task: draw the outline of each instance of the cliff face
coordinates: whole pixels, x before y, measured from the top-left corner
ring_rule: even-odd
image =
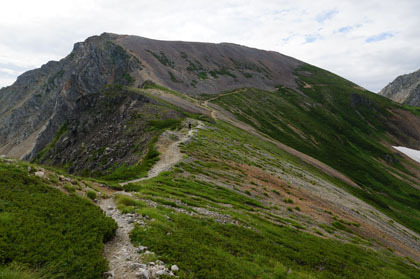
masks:
[[[79,100],[90,94],[97,94],[108,84],[131,85],[139,88],[148,80],[172,89],[194,95],[202,93],[214,93],[244,87],[249,87],[272,90],[277,86],[296,87],[293,71],[302,62],[275,52],[264,51],[227,43],[217,44],[161,41],[132,36],[127,36],[104,33],[100,36],[91,37],[81,43],[76,43],[72,52],[62,60],[49,62],[40,68],[22,74],[13,85],[0,90],[0,153],[11,157],[31,159],[54,138],[58,130],[67,120],[77,118],[79,111]]]
[[[414,106],[420,106],[420,70],[417,71],[410,74],[402,75],[398,77],[379,92],[379,94],[395,101],[401,103]]]
[[[77,100],[86,95],[100,92],[106,84],[115,83],[126,85],[130,81],[127,74],[141,67],[140,63],[128,54],[119,46],[111,41],[98,37],[91,37],[83,43],[76,43],[71,54],[58,62],[50,62],[38,69],[27,72],[20,76],[13,85],[0,90],[0,153],[13,157],[25,157],[30,159],[48,143],[67,119],[74,117],[77,110]]]

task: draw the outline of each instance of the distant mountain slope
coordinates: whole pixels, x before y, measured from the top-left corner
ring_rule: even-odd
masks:
[[[420,70],[409,74],[403,75],[398,77],[379,92],[379,94],[395,101],[401,103],[414,106],[420,106]]]
[[[5,154],[12,157],[32,159],[40,150],[54,138],[56,131],[69,119],[75,118],[75,113],[79,112],[79,101],[87,95],[99,93],[108,84],[131,85],[139,88],[150,81],[188,94],[213,93],[244,87],[249,87],[270,90],[280,85],[292,88],[297,87],[292,72],[302,62],[275,52],[265,51],[227,43],[219,44],[159,41],[135,36],[124,36],[105,33],[100,36],[94,36],[81,43],[76,43],[72,52],[65,58],[57,62],[52,61],[38,69],[23,73],[12,86],[0,89],[0,154]]]

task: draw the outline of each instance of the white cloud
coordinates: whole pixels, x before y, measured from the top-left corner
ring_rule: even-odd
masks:
[[[76,41],[81,41],[92,35],[108,32],[137,35],[157,39],[216,42],[231,42],[264,49],[274,50],[329,70],[355,82],[373,91],[379,90],[398,75],[420,69],[420,18],[418,14],[420,7],[420,0],[402,0],[397,2],[386,0],[344,1],[322,0],[315,1],[303,0],[288,1],[284,0],[246,1],[175,0],[169,1],[90,0],[60,1],[45,0],[31,1],[16,0],[3,3],[0,12],[0,87],[10,84],[12,75],[41,65],[50,60],[57,60],[67,55]]]

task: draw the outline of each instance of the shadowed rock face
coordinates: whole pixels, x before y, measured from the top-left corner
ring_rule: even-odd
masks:
[[[302,62],[275,52],[265,51],[227,43],[217,44],[161,41],[132,36],[118,35],[105,33],[100,36],[91,37],[81,43],[76,43],[72,52],[62,60],[49,62],[40,68],[22,74],[13,85],[0,89],[0,153],[11,157],[31,159],[47,144],[52,140],[60,127],[68,120],[77,117],[79,99],[86,95],[99,93],[108,84],[114,84],[140,86],[146,82],[151,81],[169,88],[192,95],[203,93],[216,93],[241,87],[251,87],[263,89],[274,89],[277,85],[294,88],[296,84],[292,72]]]
[[[92,37],[81,43],[76,43],[71,54],[58,62],[52,61],[38,69],[27,72],[20,76],[13,85],[0,90],[0,153],[19,158],[24,157],[30,159],[48,143],[49,143],[66,120],[73,117],[77,107],[77,100],[86,95],[100,92],[107,83],[127,84],[126,74],[140,67],[139,62],[125,52],[121,47],[110,41],[99,37]]]
[[[414,106],[420,106],[420,70],[417,71],[410,74],[402,75],[398,77],[379,92],[379,94],[395,101],[401,103]]]
[[[45,164],[65,167],[68,172],[94,176],[110,174],[116,167],[124,165],[134,165],[143,157],[148,150],[148,144],[156,135],[156,131],[149,128],[149,121],[161,119],[176,119],[182,117],[182,113],[166,108],[158,101],[132,91],[128,91],[118,86],[108,85],[99,93],[93,93],[84,95],[76,101],[75,109],[71,117],[67,119],[54,141],[53,145],[34,155],[35,162]]]

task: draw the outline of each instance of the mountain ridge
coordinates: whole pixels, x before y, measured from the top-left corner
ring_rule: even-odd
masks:
[[[115,83],[127,85],[134,81],[133,86],[141,87],[145,82],[153,82],[187,93],[213,93],[245,86],[249,86],[264,89],[273,89],[278,85],[296,87],[291,69],[302,62],[276,53],[279,66],[273,70],[261,63],[258,55],[267,60],[273,52],[264,51],[226,43],[220,44],[177,42],[152,40],[141,37],[105,33],[100,36],[93,36],[80,43],[76,43],[72,52],[60,61],[51,61],[39,68],[22,74],[13,85],[0,89],[0,152],[13,157],[30,159],[53,138],[55,133],[72,113],[74,101],[82,95],[101,91],[106,84]],[[227,51],[233,57],[219,57],[217,61],[206,62],[204,57],[197,58],[190,53],[189,58],[181,54],[178,44],[184,47],[192,44],[192,48],[216,46],[221,49],[216,53]],[[254,62],[241,62],[236,60],[234,53],[239,51],[232,51],[231,48],[245,50],[247,55],[251,52],[258,52]],[[284,61],[286,77],[275,72],[282,67]],[[128,49],[133,46],[133,40],[137,45],[139,40],[141,48]],[[62,113],[47,115],[56,108]],[[154,46],[153,51],[149,48],[156,42],[164,46]],[[170,60],[166,55],[163,50],[171,52]],[[220,59],[226,62],[228,66],[222,65]],[[182,66],[174,66],[175,61]],[[41,109],[33,111],[34,106]]]

